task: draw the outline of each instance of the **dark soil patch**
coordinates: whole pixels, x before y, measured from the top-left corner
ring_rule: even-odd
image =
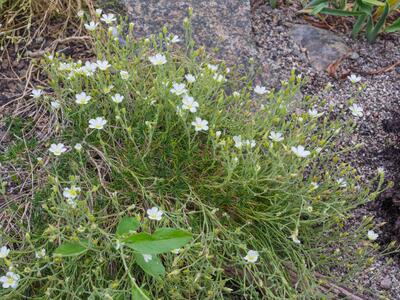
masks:
[[[395,137],[393,144],[389,145],[382,151],[381,156],[382,158],[390,163],[392,169],[397,170],[397,172],[392,174],[394,186],[380,195],[380,206],[376,209],[381,209],[387,222],[383,227],[384,234],[382,238],[383,242],[389,243],[393,240],[397,241],[400,245],[400,171],[400,113],[396,111],[392,111],[391,118],[383,120],[383,128],[385,132],[393,134]]]

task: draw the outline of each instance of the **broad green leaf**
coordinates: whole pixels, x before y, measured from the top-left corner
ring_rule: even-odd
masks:
[[[385,32],[392,33],[398,31],[400,31],[400,17],[389,26],[385,29]]]
[[[65,257],[77,256],[82,254],[86,252],[88,250],[87,243],[88,242],[66,242],[62,244],[54,251],[54,254],[59,255]]]
[[[342,16],[359,16],[363,14],[363,12],[350,11],[335,9],[327,8],[323,8],[320,13],[327,14],[327,15]]]
[[[137,286],[133,285],[132,287],[132,291],[131,300],[152,300],[142,291],[143,290],[137,287]]]
[[[170,228],[162,228],[157,230],[151,235],[144,232],[132,235],[124,240],[126,246],[140,253],[151,254],[158,254],[168,252],[174,249],[182,247],[192,239],[192,234],[188,232],[181,230]]]
[[[159,277],[165,275],[165,269],[159,257],[153,254],[147,254],[135,253],[134,256],[135,254],[136,263],[147,273],[156,278],[161,278]],[[151,259],[147,257],[147,263],[144,257],[144,255],[152,256],[151,257]]]
[[[126,216],[122,218],[117,226],[116,233],[116,235],[121,236],[129,233],[129,232],[137,230],[139,228],[140,224],[135,218]]]
[[[380,1],[374,0],[361,0],[363,3],[376,6],[385,6],[385,3]]]

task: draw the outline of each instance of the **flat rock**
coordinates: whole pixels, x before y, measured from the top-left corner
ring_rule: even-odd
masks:
[[[335,33],[308,25],[295,25],[291,31],[291,36],[298,45],[301,48],[306,50],[309,60],[312,66],[319,71],[322,71],[327,69],[329,65],[349,54],[351,52],[342,39],[335,34]]]
[[[256,55],[255,48],[252,39],[252,34],[250,4],[250,0],[200,0],[195,1],[187,0],[121,0],[127,10],[130,20],[135,23],[135,32],[141,36],[147,36],[151,34],[157,34],[162,31],[163,26],[167,27],[168,31],[183,37],[184,32],[183,27],[183,20],[188,14],[188,8],[192,6],[193,10],[192,29],[194,38],[198,46],[203,44],[208,49],[218,49],[214,57],[225,60],[230,65],[241,63],[245,64],[252,57]]]

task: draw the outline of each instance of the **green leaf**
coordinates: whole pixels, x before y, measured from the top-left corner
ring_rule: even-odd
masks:
[[[62,244],[54,251],[54,254],[64,257],[69,257],[76,256],[80,255],[84,253],[88,250],[87,243],[88,242],[66,242]]]
[[[151,253],[151,259],[146,262],[144,258],[144,255],[150,255],[150,254],[146,254],[136,253],[134,254],[136,261],[136,262],[143,270],[144,271],[150,275],[156,278],[161,278],[159,277],[165,275],[165,269],[159,257]]]
[[[327,14],[327,15],[342,16],[359,16],[363,14],[363,12],[350,11],[335,9],[327,8],[323,8],[320,13]]]
[[[126,216],[122,218],[117,226],[116,233],[117,236],[120,236],[128,234],[129,232],[136,231],[140,226],[140,224],[135,218]]]
[[[157,230],[151,235],[147,233],[143,232],[133,235],[129,237],[124,240],[126,246],[140,253],[145,254],[157,254],[164,253],[183,246],[187,243],[192,239],[192,234],[188,232],[181,230],[170,228],[162,228]]]
[[[372,14],[374,7],[371,5],[366,4],[361,0],[356,0],[356,4],[353,8],[353,11],[357,11],[362,12],[367,15],[372,15]]]
[[[398,31],[400,31],[400,17],[389,26],[385,29],[385,32],[392,33]]]
[[[134,285],[132,287],[132,291],[131,300],[150,300],[150,298],[138,287]]]
[[[329,4],[325,2],[323,3],[321,3],[314,7],[311,12],[312,15],[318,15],[316,14],[320,13],[321,10],[327,7],[328,7]]]
[[[384,4],[386,3],[375,0],[360,0],[365,4],[367,4],[377,6],[382,6],[382,7],[386,5]]]
[[[376,25],[374,27],[373,24],[372,18],[370,15],[367,23],[366,34],[367,40],[372,43],[373,42],[376,40],[377,36],[384,24],[386,20],[387,16],[389,12],[389,6],[390,5],[386,4],[385,8]]]
[[[307,8],[308,8],[316,6],[322,3],[325,3],[329,5],[329,2],[326,0],[313,0],[304,7]]]
[[[365,20],[367,17],[367,15],[361,15],[363,16],[359,16],[356,22],[353,27],[352,33],[352,37],[355,38],[360,31],[365,22]]]

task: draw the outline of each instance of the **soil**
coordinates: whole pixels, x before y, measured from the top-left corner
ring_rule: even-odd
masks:
[[[362,82],[367,85],[357,101],[363,106],[364,115],[358,122],[356,133],[346,142],[349,146],[363,143],[363,149],[346,154],[345,160],[352,163],[367,184],[377,173],[377,168],[384,167],[386,181],[394,181],[394,187],[382,193],[380,197],[371,203],[355,210],[353,222],[359,222],[365,216],[374,216],[377,228],[373,229],[379,233],[379,242],[383,248],[392,241],[400,242],[400,175],[398,171],[400,167],[400,81],[400,34],[380,35],[375,44],[369,44],[362,35],[358,40],[351,39],[348,34],[351,30],[351,23],[339,18],[328,18],[323,21],[296,13],[303,7],[297,1],[289,5],[281,4],[277,9],[273,9],[264,1],[253,0],[252,4],[253,32],[262,61],[267,63],[272,77],[264,84],[273,87],[279,86],[280,81],[287,78],[293,68],[308,78],[308,82],[302,90],[303,94],[316,96],[339,108],[348,106],[348,101],[355,92],[355,87],[346,77],[351,74],[356,74],[362,77]],[[326,71],[318,71],[311,65],[305,52],[298,46],[289,34],[295,24],[308,24],[333,31],[344,40],[345,44],[352,50],[352,54],[343,60],[336,70],[330,74]],[[373,298],[400,299],[400,256],[381,257],[371,266],[353,278],[354,288]],[[324,89],[328,83],[333,86],[331,90]]]

